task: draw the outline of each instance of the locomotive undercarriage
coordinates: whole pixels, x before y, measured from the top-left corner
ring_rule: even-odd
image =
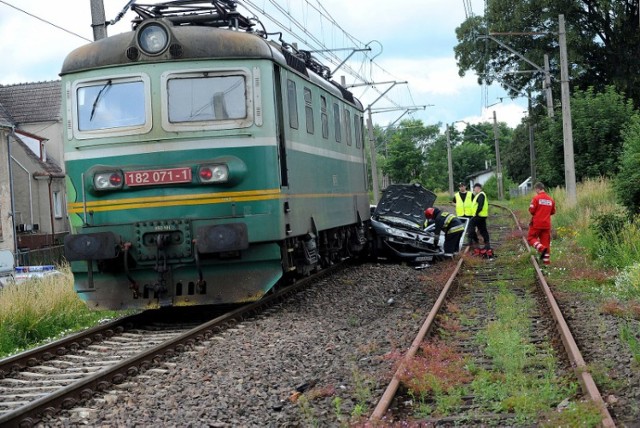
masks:
[[[299,237],[287,239],[283,244],[283,255],[282,260],[284,273],[294,272],[294,276],[307,276],[314,272],[332,265],[344,259],[361,253],[365,248],[368,242],[364,226],[361,224],[342,227],[319,232],[318,236],[312,233]]]
[[[134,225],[136,240],[126,241],[111,233],[75,235],[86,254],[78,255],[74,264],[77,291],[90,306],[113,309],[212,304],[258,300],[281,280],[287,281],[310,274],[348,257],[360,254],[367,245],[366,229],[363,224],[342,227],[290,238],[280,243],[267,243],[249,244],[245,238],[246,226],[237,224],[211,226],[196,228],[195,237],[191,236],[187,221],[176,220],[167,222],[171,227],[164,224],[148,223]],[[115,244],[115,252],[99,252],[90,256],[87,248],[99,237],[102,246]]]

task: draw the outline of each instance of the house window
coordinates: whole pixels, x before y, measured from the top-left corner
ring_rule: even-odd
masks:
[[[53,204],[54,214],[55,218],[62,218],[62,195],[60,191],[54,191],[53,194]]]
[[[287,79],[287,91],[288,105],[289,119],[290,127],[294,129],[299,129],[298,117],[297,102],[296,85],[294,81]]]

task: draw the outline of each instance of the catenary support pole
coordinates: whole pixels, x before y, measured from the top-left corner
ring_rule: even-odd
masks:
[[[568,64],[566,40],[566,35],[564,15],[559,15],[559,41],[561,69],[561,95],[562,107],[563,129],[564,149],[565,183],[567,195],[567,201],[570,206],[574,206],[577,202],[573,139],[572,130],[572,123],[570,103],[570,94]]]
[[[504,198],[503,185],[503,180],[501,164],[500,156],[499,141],[497,121],[496,111],[494,109],[493,114],[493,126],[495,143],[496,163],[496,173],[497,183],[498,199],[501,200]]]
[[[449,195],[452,199],[454,195],[453,167],[452,164],[452,154],[450,134],[450,128],[447,124],[446,134],[447,140],[447,148],[448,168],[449,190]]]
[[[107,37],[106,22],[105,12],[104,7],[103,0],[90,0],[90,7],[92,19],[92,25],[93,31],[94,41],[102,39]]]

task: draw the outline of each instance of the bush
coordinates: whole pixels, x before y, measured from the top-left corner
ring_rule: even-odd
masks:
[[[616,297],[623,300],[632,299],[640,299],[640,263],[635,263],[623,269],[617,276],[615,280],[615,286],[612,292]]]
[[[618,236],[628,223],[628,220],[626,212],[620,208],[615,208],[608,212],[599,212],[593,215],[589,227],[596,233],[597,237],[605,239],[609,237],[614,237]]]

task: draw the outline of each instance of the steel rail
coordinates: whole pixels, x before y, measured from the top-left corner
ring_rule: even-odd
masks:
[[[581,385],[583,393],[595,404],[601,413],[603,418],[601,424],[604,428],[610,428],[616,426],[598,389],[590,373],[579,348],[556,300],[547,282],[535,256],[531,254],[531,260],[536,272],[537,282],[543,293],[555,322],[566,352],[576,375]],[[513,212],[505,207],[500,207],[507,209],[511,214],[519,230],[522,234],[522,239],[528,251],[531,252],[531,248],[525,237],[519,221]]]
[[[544,295],[550,311],[556,323],[556,327],[564,346],[565,350],[584,393],[600,410],[602,417],[601,426],[611,428],[616,426],[588,369],[570,330],[534,255],[532,255],[531,260],[536,272],[538,283]],[[408,351],[402,360],[392,379],[369,418],[370,422],[380,421],[388,410],[400,384],[400,376],[408,361],[414,357],[420,345],[430,330],[464,262],[465,258],[461,257],[422,326]],[[520,223],[512,210],[504,206],[496,204],[491,204],[510,213],[518,229],[522,235],[522,239],[528,251],[532,251],[525,237]],[[467,246],[465,253],[469,250]]]
[[[57,355],[60,356],[65,354],[70,350],[86,347],[95,341],[99,341],[106,337],[112,336],[115,332],[119,332],[126,325],[132,323],[139,323],[146,317],[145,313],[140,313],[110,321],[106,323],[73,334],[56,341],[48,343],[24,352],[0,360],[0,379],[12,372],[34,366],[44,361],[49,360]]]
[[[415,355],[425,337],[431,329],[436,317],[445,301],[452,286],[462,266],[464,259],[460,257],[453,272],[450,276],[434,305],[424,322],[416,337],[412,343],[408,351],[402,360],[391,381],[382,396],[370,417],[371,421],[380,420],[387,411],[400,385],[400,376],[407,364]],[[468,253],[468,246],[464,251]]]
[[[59,409],[69,409],[80,401],[90,399],[95,392],[102,392],[111,385],[120,383],[128,377],[132,377],[165,359],[171,357],[177,352],[181,352],[197,342],[201,342],[209,338],[217,331],[222,330],[225,325],[232,325],[244,316],[257,312],[263,308],[281,301],[316,281],[345,267],[347,262],[342,262],[329,267],[312,276],[304,278],[269,296],[236,309],[196,327],[177,337],[171,339],[128,359],[107,368],[60,389],[49,395],[36,400],[24,406],[0,416],[0,426],[4,428],[18,428],[32,427],[42,420],[42,416],[50,416],[57,413]]]

